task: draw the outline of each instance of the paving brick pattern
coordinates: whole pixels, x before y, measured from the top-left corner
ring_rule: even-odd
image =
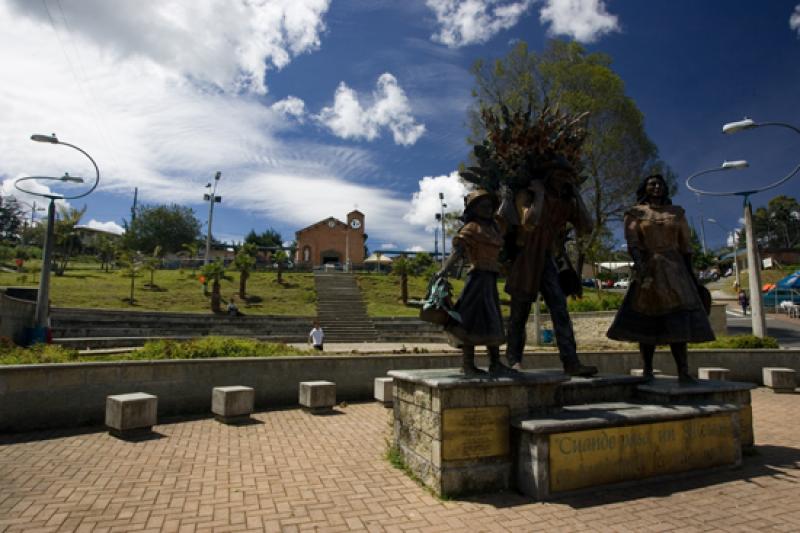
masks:
[[[154,427],[160,437],[136,442],[120,441],[97,429],[78,433],[43,432],[0,437],[0,532],[23,531],[276,531],[660,531],[800,531],[800,395],[776,395],[762,388],[752,394],[758,454],[745,459],[743,468],[658,484],[596,491],[547,503],[533,503],[516,494],[508,493],[457,501],[439,501],[382,458],[389,433],[390,411],[376,404],[357,404],[337,408],[337,415],[318,416],[294,409],[255,413],[253,425],[227,426],[207,418],[166,423]]]

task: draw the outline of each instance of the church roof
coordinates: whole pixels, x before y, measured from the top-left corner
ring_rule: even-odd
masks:
[[[334,217],[328,217],[308,226],[297,231],[296,232],[296,236],[302,233],[323,225],[327,225],[330,221],[334,221],[335,225],[339,225],[347,227],[346,223],[339,220]]]

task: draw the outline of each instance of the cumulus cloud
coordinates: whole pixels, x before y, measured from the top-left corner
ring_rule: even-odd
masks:
[[[87,224],[79,226],[114,234],[119,235],[125,234],[125,229],[114,221],[101,222],[94,219],[91,219]]]
[[[540,17],[541,22],[550,25],[549,32],[553,35],[564,35],[584,43],[591,43],[606,34],[619,30],[618,17],[607,12],[604,0],[545,0],[545,6],[541,8]]]
[[[798,32],[798,37],[800,37],[800,4],[798,4],[790,17],[789,22],[790,28]]]
[[[12,179],[5,179],[0,186],[0,194],[4,197],[11,197],[23,203],[23,211],[26,211],[28,216],[35,205],[36,211],[34,216],[46,217],[49,200],[45,195],[63,194],[71,190],[75,190],[73,185],[65,184],[57,190],[52,189],[40,181],[34,180],[27,180],[21,184],[25,191],[29,191],[35,194],[30,194],[17,189],[15,186],[16,180],[25,176],[19,175]],[[56,204],[57,208],[67,208],[71,207],[70,203],[65,200],[56,200]]]
[[[302,122],[305,112],[305,102],[301,99],[291,95],[275,103],[271,107],[271,109],[285,116],[293,117],[297,120]]]
[[[434,40],[452,48],[486,42],[499,32],[514,26],[534,2],[534,0],[503,1],[499,0],[426,0],[426,4],[434,12],[437,22],[440,27],[439,31],[432,36]]]
[[[413,193],[409,208],[403,217],[404,220],[413,225],[424,227],[426,231],[432,231],[440,225],[435,218],[436,214],[441,212],[440,192],[444,195],[444,201],[447,205],[446,212],[455,212],[460,213],[463,209],[463,199],[468,190],[456,171],[450,174],[433,177],[423,177],[419,182],[419,191]]]
[[[357,93],[343,82],[337,88],[332,106],[323,108],[315,118],[335,135],[347,139],[363,139],[371,141],[378,137],[383,128],[387,128],[392,132],[394,143],[406,146],[414,144],[425,131],[425,126],[416,122],[411,113],[411,107],[407,97],[394,76],[389,73],[384,73],[379,78],[370,103],[367,107],[362,104]]]
[[[398,248],[396,244],[392,243],[384,243],[380,245],[380,249],[383,250],[395,250]]]
[[[406,251],[413,252],[422,252],[427,250],[423,247],[418,245],[414,245],[416,246],[413,246],[406,248]]]
[[[330,0],[195,0],[191,2],[168,0],[137,2],[109,2],[105,0],[90,0],[51,2],[31,2],[24,0],[6,0],[17,12],[49,25],[51,19],[65,42],[81,39],[89,40],[109,54],[124,58],[140,58],[227,91],[251,91],[263,95],[267,90],[264,80],[267,69],[282,69],[297,55],[316,50],[320,45],[320,34],[326,29],[323,18],[329,7]]]

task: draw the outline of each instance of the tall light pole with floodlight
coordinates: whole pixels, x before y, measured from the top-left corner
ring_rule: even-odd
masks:
[[[740,272],[738,266],[738,232],[734,230],[730,230],[725,227],[719,223],[716,219],[712,218],[707,218],[706,220],[716,225],[726,233],[726,235],[731,235],[733,243],[733,253],[734,269],[736,280],[736,286],[741,288]]]
[[[207,224],[207,232],[204,264],[210,263],[211,234],[213,215],[213,208],[215,203],[221,203],[222,197],[216,195],[216,191],[217,185],[221,177],[221,172],[217,171],[215,175],[213,189],[210,194],[204,194],[204,200],[209,202],[209,212]],[[205,188],[211,189],[212,185],[208,183]]]
[[[35,134],[30,137],[32,141],[67,146],[78,151],[88,158],[94,167],[96,174],[94,183],[88,191],[78,195],[68,196],[56,193],[44,193],[32,191],[20,186],[21,182],[32,180],[48,180],[64,182],[84,183],[84,178],[71,176],[67,173],[60,177],[34,176],[19,178],[14,184],[17,189],[24,193],[49,199],[47,228],[45,238],[41,273],[35,315],[35,324],[38,329],[47,327],[49,309],[49,288],[54,234],[55,214],[55,200],[73,200],[87,196],[97,188],[100,178],[98,166],[89,154],[75,145],[61,141],[53,133],[52,136]]]
[[[440,192],[439,196],[441,208],[441,215],[440,213],[441,221],[442,249],[442,268],[444,268],[446,257],[446,242],[445,219],[445,209],[447,205],[444,201],[444,194]]]
[[[776,181],[763,187],[738,191],[713,192],[697,189],[690,184],[691,180],[701,175],[722,170],[745,168],[749,166],[746,161],[723,162],[722,167],[701,171],[694,174],[685,180],[687,187],[695,193],[716,196],[739,196],[743,197],[747,253],[749,269],[749,282],[751,295],[752,325],[753,336],[764,337],[766,333],[766,321],[763,309],[763,300],[761,296],[761,279],[760,274],[761,264],[755,239],[752,222],[752,206],[749,200],[750,196],[779,186],[786,182],[800,171],[799,163],[790,173]],[[786,128],[800,134],[800,129],[790,124],[779,122],[771,122],[757,123],[751,119],[747,118],[740,121],[724,124],[722,130],[723,134],[732,134],[741,131],[760,127],[773,126]]]

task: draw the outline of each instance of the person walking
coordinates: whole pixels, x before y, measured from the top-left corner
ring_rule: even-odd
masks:
[[[743,315],[747,316],[747,309],[749,304],[749,300],[745,291],[743,289],[738,292],[738,302],[742,309]]]
[[[320,325],[319,321],[314,320],[313,327],[309,334],[308,341],[311,345],[312,343],[314,349],[321,351],[323,350],[324,336],[323,330]]]

